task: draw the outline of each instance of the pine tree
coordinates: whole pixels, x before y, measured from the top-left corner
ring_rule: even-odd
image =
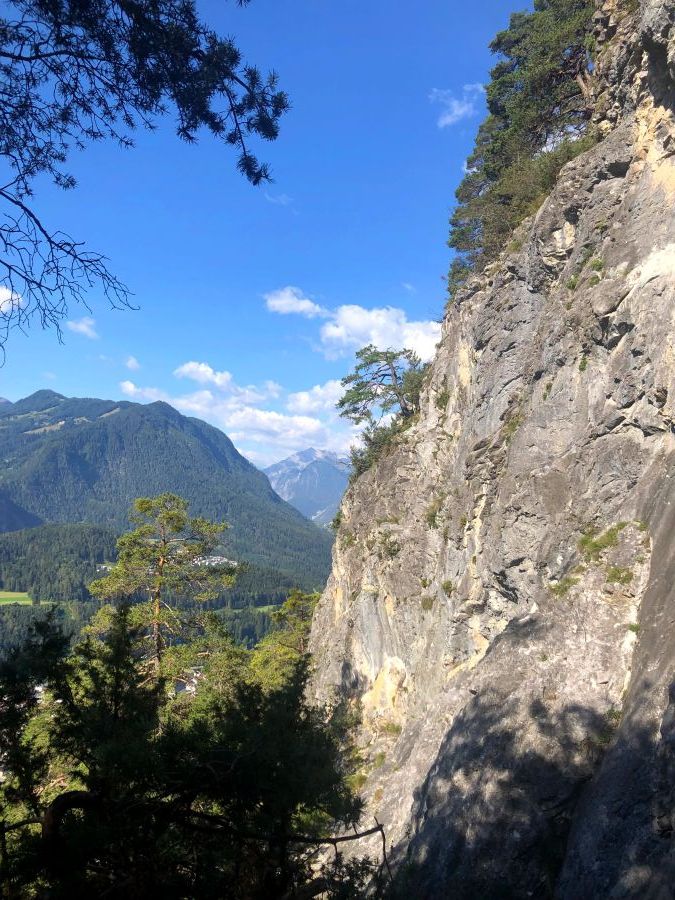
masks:
[[[150,604],[149,616],[152,639],[152,656],[156,670],[159,674],[164,639],[163,634],[163,612],[173,613],[169,602],[172,596],[205,600],[213,598],[233,581],[236,568],[233,563],[221,560],[213,562],[209,557],[217,547],[226,525],[212,523],[201,517],[189,518],[187,501],[173,494],[166,493],[154,498],[135,499],[130,518],[137,528],[120,538],[117,544],[118,558],[107,576],[91,583],[89,590],[96,597],[109,600],[147,596]]]
[[[375,420],[375,411],[381,416],[393,411],[406,420],[419,410],[419,397],[424,369],[417,354],[410,349],[396,350],[379,350],[371,344],[360,349],[356,354],[357,363],[353,372],[343,378],[341,384],[347,390],[337,404],[340,415],[358,424]]]
[[[533,12],[512,14],[509,27],[498,34],[489,47],[499,57],[486,90],[489,114],[479,128],[473,152],[466,162],[467,172],[456,193],[457,205],[451,217],[449,245],[457,254],[451,265],[448,286],[452,297],[471,272],[479,271],[502,251],[518,224],[538,207],[552,187],[562,166],[589,146],[594,137],[587,131],[593,105],[590,49],[594,0],[535,0]]]

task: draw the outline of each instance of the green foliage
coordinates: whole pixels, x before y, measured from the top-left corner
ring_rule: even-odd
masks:
[[[575,291],[579,283],[579,275],[573,275],[567,280],[566,287],[571,291]]]
[[[450,399],[451,394],[449,389],[446,384],[440,392],[436,395],[435,402],[437,408],[442,411],[446,409]]]
[[[548,382],[545,387],[542,398],[544,401],[547,400],[550,395],[553,386],[553,382]]]
[[[425,514],[425,521],[430,529],[435,529],[438,525],[438,516],[445,500],[445,495],[440,495],[434,499],[428,508]]]
[[[595,138],[587,131],[591,110],[587,40],[592,28],[593,0],[536,0],[533,12],[512,14],[508,29],[498,33],[490,47],[499,57],[487,89],[488,116],[479,128],[473,152],[467,161],[467,174],[456,192],[457,205],[451,219],[450,245],[457,253],[451,267],[448,286],[452,297],[471,272],[479,271],[499,254],[517,225],[528,215],[534,212],[551,189],[562,166],[592,144]]]
[[[454,591],[454,583],[450,580],[444,580],[441,585],[443,590],[447,597],[450,597]]]
[[[237,609],[220,609],[215,614],[225,631],[230,635],[236,643],[250,649],[260,642],[269,632],[273,626],[272,615],[275,607],[246,607]]]
[[[617,566],[608,566],[606,570],[606,578],[608,583],[626,585],[630,584],[633,578],[633,573],[631,569]]]
[[[613,707],[607,711],[605,715],[607,720],[611,725],[615,727],[619,725],[622,719],[623,715],[621,710]]]
[[[625,522],[619,522],[608,529],[603,533],[599,534],[596,528],[590,526],[586,529],[578,543],[579,550],[588,562],[597,562],[604,551],[610,548],[617,546],[619,533],[629,524]]]
[[[579,368],[578,366],[580,372],[585,372],[588,366],[588,361],[589,359],[587,354],[582,354],[579,364]]]
[[[524,421],[524,416],[520,411],[516,411],[509,416],[503,427],[503,430],[506,443],[509,444]]]
[[[373,345],[369,345],[356,352],[357,363],[354,372],[342,379],[342,385],[347,389],[337,405],[340,415],[356,423],[368,423],[362,435],[363,447],[351,449],[351,482],[367,471],[410,425],[419,411],[420,394],[428,372],[428,366],[423,366],[415,353],[409,349],[380,351]],[[386,425],[378,424],[382,416],[392,414],[394,418]]]
[[[355,535],[350,530],[344,529],[340,534],[339,541],[340,545],[343,549],[347,549],[355,544],[356,540]]]
[[[566,576],[556,582],[551,582],[549,585],[549,589],[553,595],[559,598],[565,597],[569,592],[580,580],[571,576]]]
[[[593,287],[597,286],[601,281],[601,277],[597,274],[593,274],[589,279],[588,283],[590,287]]]
[[[86,585],[96,576],[96,567],[115,558],[116,536],[111,529],[88,525],[62,525],[58,526],[43,526],[0,535],[0,589],[27,591],[36,600],[68,601],[73,600],[83,601],[92,599]]]
[[[357,824],[362,805],[350,783],[357,761],[349,732],[350,717],[340,705],[332,711],[307,705],[307,658],[300,646],[282,678],[239,647],[214,623],[166,651],[160,678],[147,679],[142,638],[134,628],[132,610],[124,605],[111,612],[103,635],[90,634],[67,656],[64,640],[46,623],[0,667],[0,748],[5,776],[1,788],[5,822],[10,826],[3,864],[4,887],[14,896],[110,896],[229,897],[235,900],[280,900],[320,876],[327,896],[360,898],[372,867],[361,860],[349,865],[309,866],[306,843],[295,841],[297,835],[318,841],[333,828],[348,829]],[[311,604],[294,596],[277,621],[279,645],[294,645],[297,634],[305,631]]]
[[[400,543],[388,533],[381,535],[379,541],[381,553],[384,558],[393,559],[400,553],[401,547]]]
[[[318,594],[304,594],[299,591],[294,591],[280,608],[272,613],[272,629],[254,649],[251,658],[251,669],[258,681],[265,690],[276,689],[285,683],[297,666],[306,656],[308,652],[309,637],[313,612],[319,598]]]
[[[602,259],[598,258],[593,258],[590,263],[590,268],[594,271],[599,272],[604,269],[604,263]]]
[[[630,623],[628,626],[628,630],[636,634],[639,633],[640,629],[640,625],[637,623]]]
[[[386,759],[386,753],[383,751],[379,751],[374,757],[372,766],[374,770],[381,768],[383,766]]]
[[[227,525],[212,523],[201,517],[189,518],[187,501],[173,494],[166,493],[153,498],[136,498],[130,516],[135,529],[119,538],[117,545],[117,559],[106,576],[91,583],[89,589],[92,595],[100,599],[113,600],[147,597],[150,601],[148,624],[152,628],[153,656],[158,667],[165,640],[163,633],[167,623],[160,618],[170,595],[201,600],[211,599],[233,582],[235,567],[221,556],[213,556]]]
[[[340,415],[357,424],[365,422],[372,424],[383,415],[393,412],[405,420],[419,411],[419,401],[425,370],[418,356],[410,349],[381,351],[371,344],[360,349],[356,354],[357,363],[353,372],[342,379],[342,385],[346,391],[337,404]]]
[[[435,597],[428,595],[426,595],[421,598],[421,604],[422,608],[425,612],[429,612],[434,606],[435,602]]]
[[[401,734],[402,730],[402,726],[396,722],[386,721],[381,725],[379,730],[385,734],[391,736],[397,736]]]
[[[396,416],[388,425],[370,425],[361,434],[363,444],[360,448],[352,447],[350,453],[350,462],[351,466],[350,481],[352,482],[369,469],[396,443],[398,439],[410,426],[414,422],[412,418],[402,419]]]

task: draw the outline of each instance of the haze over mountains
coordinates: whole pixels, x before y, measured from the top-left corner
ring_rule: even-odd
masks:
[[[296,453],[264,470],[276,492],[285,500],[317,524],[328,525],[334,517],[348,483],[350,465],[349,460],[332,452],[310,448],[310,449]]]
[[[170,491],[189,499],[192,513],[231,524],[223,543],[232,556],[292,577],[297,584],[308,589],[322,587],[329,571],[331,538],[283,500],[272,489],[266,476],[239,454],[225,433],[197,419],[185,417],[163,401],[146,405],[87,398],[68,398],[47,389],[11,404],[0,404],[0,531],[12,531],[45,523],[89,523],[109,526],[120,532],[128,528],[128,511],[133,498]]]

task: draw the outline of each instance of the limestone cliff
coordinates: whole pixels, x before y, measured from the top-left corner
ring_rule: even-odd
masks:
[[[638,3],[604,2],[595,17],[601,49],[595,75],[599,144],[564,167],[555,190],[497,263],[471,282],[447,314],[419,421],[346,493],[330,581],[316,613],[312,639],[319,697],[338,689],[361,700],[369,807],[387,827],[398,886],[414,898],[461,897],[675,897],[675,438],[675,5],[665,0]]]

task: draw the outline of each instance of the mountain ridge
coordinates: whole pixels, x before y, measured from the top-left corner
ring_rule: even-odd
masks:
[[[305,588],[321,587],[329,568],[330,538],[275,493],[266,477],[241,455],[223,432],[199,419],[187,417],[162,401],[148,404],[90,398],[70,398],[45,389],[0,409],[0,457],[5,463],[0,475],[0,530],[5,531],[37,524],[86,523],[111,526],[120,531],[128,527],[127,511],[136,496],[175,492],[189,499],[194,514],[230,523],[224,542],[235,557],[300,577]]]
[[[348,482],[350,463],[348,459],[331,451],[309,448],[298,452],[263,470],[268,477],[275,491],[304,515],[318,524],[325,526],[331,523],[336,513]]]

